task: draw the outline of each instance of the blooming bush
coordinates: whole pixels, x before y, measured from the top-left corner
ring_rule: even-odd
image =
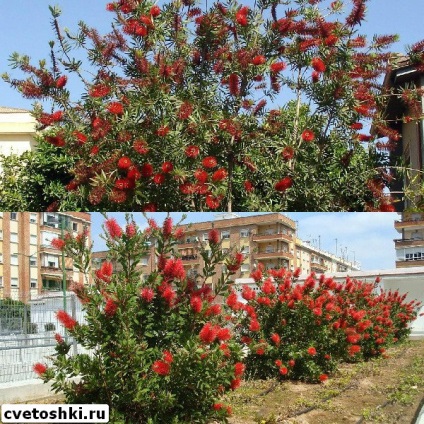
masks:
[[[335,370],[340,361],[359,361],[384,354],[386,347],[405,338],[409,335],[408,325],[416,316],[417,303],[413,302],[404,302],[406,295],[401,296],[396,292],[388,292],[376,293],[376,284],[365,283],[347,278],[346,283],[336,283],[333,279],[322,276],[318,280],[313,273],[302,283],[295,284],[297,273],[293,274],[285,270],[270,270],[265,273],[260,268],[253,273],[259,291],[244,285],[241,294],[243,302],[239,300],[234,291],[227,299],[227,303],[240,318],[239,339],[249,347],[249,353],[246,359],[247,372],[249,376],[263,378],[277,375],[282,378],[301,379],[314,382],[326,380],[329,373]]]
[[[54,390],[63,392],[68,403],[108,403],[111,409],[111,422],[191,423],[218,422],[225,421],[231,410],[218,400],[226,391],[237,389],[245,368],[241,361],[241,347],[234,339],[232,331],[215,297],[226,295],[231,271],[222,275],[214,290],[205,282],[214,272],[214,265],[225,260],[215,233],[211,231],[208,254],[202,247],[202,254],[206,262],[203,274],[194,279],[187,275],[182,260],[175,255],[175,245],[184,234],[167,218],[161,228],[151,219],[147,230],[141,231],[128,216],[126,228],[121,228],[114,219],[108,219],[105,224],[107,245],[110,251],[110,260],[105,261],[94,273],[92,285],[74,283],[73,290],[81,301],[86,314],[84,323],[76,322],[66,311],[59,311],[56,316],[68,332],[80,345],[88,350],[87,354],[69,355],[70,346],[59,334],[52,366],[38,363],[33,369],[46,381],[52,381]],[[81,269],[89,267],[88,251],[81,242],[83,235],[77,240],[68,237],[54,240],[54,245],[80,257],[77,261]],[[157,268],[144,278],[138,266],[140,259],[148,254],[150,241],[157,246]]]
[[[12,54],[11,64],[25,73],[24,79],[3,78],[26,98],[47,101],[47,108],[38,103],[34,110],[41,134],[40,146],[46,143],[65,153],[72,165],[58,179],[57,202],[52,202],[51,194],[34,197],[40,202],[46,198],[51,204],[34,204],[30,195],[27,208],[73,210],[274,210],[393,210],[391,199],[383,193],[393,176],[388,172],[385,151],[395,149],[400,135],[388,126],[381,112],[390,94],[381,84],[381,78],[391,67],[394,59],[388,49],[397,36],[376,36],[369,41],[359,32],[365,14],[366,0],[343,1],[301,0],[290,2],[260,1],[251,7],[233,1],[227,5],[218,2],[199,6],[192,0],[164,3],[160,7],[149,0],[119,0],[105,5],[115,19],[110,33],[103,35],[81,22],[75,35],[59,27],[59,8],[51,8],[56,43],[51,43],[51,67],[44,61],[32,66],[28,56]],[[422,114],[418,108],[420,96],[411,88],[398,94],[407,104],[413,120]],[[421,69],[424,57],[422,42],[411,47],[411,65]],[[69,91],[71,77],[82,85],[82,95],[77,98]],[[374,125],[374,134],[367,134],[366,129],[371,120]],[[73,47],[81,51],[73,57]]]

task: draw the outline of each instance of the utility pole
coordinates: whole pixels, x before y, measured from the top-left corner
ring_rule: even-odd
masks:
[[[63,301],[63,308],[66,313],[67,306],[66,295],[66,279],[65,258],[65,253],[63,249],[62,250],[62,281]],[[64,237],[64,231],[65,221],[64,216],[60,216],[60,220],[59,218],[61,229],[61,238],[63,241]]]

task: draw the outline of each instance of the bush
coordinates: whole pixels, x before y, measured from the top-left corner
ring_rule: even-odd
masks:
[[[345,283],[336,283],[332,278],[320,277],[319,281],[313,273],[302,283],[295,284],[296,276],[286,270],[270,270],[265,274],[259,269],[252,274],[259,288],[258,292],[247,286],[243,286],[242,295],[246,303],[238,301],[235,292],[228,297],[227,303],[240,318],[239,334],[240,340],[250,349],[246,359],[246,374],[252,377],[265,378],[278,375],[282,378],[300,379],[313,382],[324,381],[341,361],[359,361],[384,354],[386,348],[392,344],[406,338],[409,332],[408,325],[416,316],[416,302],[404,303],[405,297],[396,292],[383,292],[377,296],[375,284],[365,283],[347,278]]]
[[[86,314],[86,324],[78,323],[64,311],[57,312],[57,317],[79,344],[89,350],[89,354],[69,355],[70,346],[58,334],[56,350],[52,366],[47,368],[42,364],[36,364],[34,369],[46,381],[52,381],[55,391],[63,391],[68,403],[108,403],[111,409],[111,422],[188,423],[204,423],[212,420],[223,422],[231,411],[218,401],[225,392],[238,388],[244,367],[239,361],[241,357],[241,346],[234,341],[232,332],[220,306],[214,303],[217,296],[227,294],[230,273],[223,275],[214,290],[205,282],[214,272],[214,265],[225,259],[217,242],[211,238],[209,255],[202,247],[202,255],[207,261],[203,276],[197,276],[196,280],[187,277],[182,260],[173,254],[175,245],[183,233],[173,227],[170,218],[166,219],[161,230],[151,219],[149,228],[141,232],[129,218],[124,230],[112,219],[106,220],[107,244],[116,267],[106,260],[95,273],[94,284],[90,286],[74,283],[73,289],[81,301]],[[76,240],[67,235],[62,241],[54,240],[53,244],[76,252],[75,246],[82,246],[75,265],[82,268],[86,263],[85,233],[81,233]],[[146,255],[149,241],[157,243],[157,270],[143,278],[138,266],[141,258]],[[80,377],[79,382],[71,381],[70,377]]]

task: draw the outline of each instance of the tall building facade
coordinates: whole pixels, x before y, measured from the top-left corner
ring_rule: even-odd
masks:
[[[64,231],[75,235],[82,232],[86,226],[89,236],[89,240],[91,244],[91,217],[90,213],[74,212],[59,213],[5,212],[0,212],[0,298],[11,298],[17,300],[26,301],[46,292],[62,290],[63,275],[65,275],[67,287],[72,281],[84,282],[84,276],[73,265],[72,258],[64,257],[65,270],[62,265],[62,252],[50,246],[51,240],[60,237],[63,226]]]
[[[396,259],[396,268],[415,267],[424,266],[424,213],[403,212],[401,216],[401,220],[395,221],[395,228],[400,234],[402,238],[395,239]]]
[[[300,267],[303,273],[309,273],[313,271],[317,273],[346,271],[359,269],[359,267],[352,263],[323,251],[299,239],[296,235],[296,223],[285,215],[278,213],[272,213],[245,217],[240,217],[235,214],[217,214],[216,220],[183,225],[185,236],[175,248],[176,256],[181,257],[187,274],[194,276],[202,273],[204,261],[200,253],[200,248],[202,244],[208,252],[210,249],[208,243],[208,233],[213,228],[218,231],[221,242],[221,247],[224,252],[236,249],[244,254],[245,259],[233,279],[248,278],[257,265],[261,263],[268,269],[286,268],[293,270]],[[148,275],[155,267],[155,247],[153,242],[149,254],[142,258],[140,265],[144,275]],[[93,267],[97,268],[107,256],[107,251],[93,253]],[[216,269],[216,275],[209,283],[215,283],[222,271],[225,271],[225,264],[219,264]],[[114,269],[120,270],[116,263]]]

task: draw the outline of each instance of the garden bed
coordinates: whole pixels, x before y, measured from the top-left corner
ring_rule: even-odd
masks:
[[[278,382],[274,380],[244,382],[241,388],[230,394],[227,399],[233,410],[233,415],[230,424],[245,424],[300,423],[305,424],[360,423],[375,422],[389,424],[410,424],[424,396],[424,340],[410,342],[388,349],[388,359],[381,358],[363,363],[341,365],[338,373],[322,384],[308,384],[297,382]]]

